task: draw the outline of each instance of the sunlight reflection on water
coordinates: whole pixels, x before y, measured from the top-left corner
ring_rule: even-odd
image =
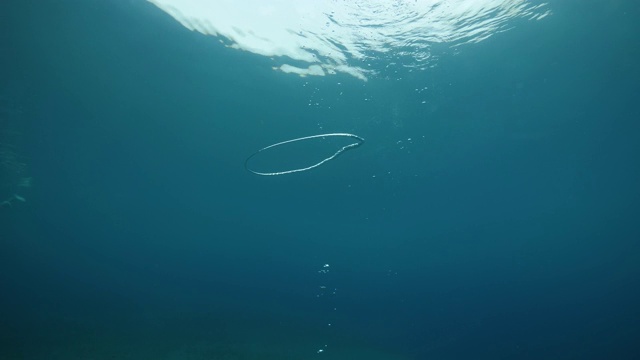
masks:
[[[434,61],[433,44],[445,44],[449,47],[478,42],[513,26],[509,20],[520,18],[538,21],[551,13],[546,4],[534,4],[526,0],[417,0],[413,1],[359,0],[340,1],[334,0],[248,0],[240,2],[232,0],[209,1],[205,0],[149,0],[189,29],[216,37],[227,46],[270,57],[276,57],[274,69],[303,76],[310,75],[321,76],[338,73],[346,73],[363,80],[377,73],[372,65],[381,61],[387,63],[386,72],[396,67],[424,69]]]

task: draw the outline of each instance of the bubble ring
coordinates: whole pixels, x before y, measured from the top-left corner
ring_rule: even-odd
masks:
[[[307,171],[316,168],[337,157],[345,151],[356,148],[363,144],[365,140],[360,136],[348,133],[329,133],[327,134],[322,134],[303,137],[289,140],[273,144],[260,149],[249,156],[244,163],[245,169],[254,174],[264,176],[275,176]],[[346,137],[356,139],[357,142],[344,146],[338,150],[332,155],[312,165],[307,167],[275,172],[261,172],[253,170],[248,166],[249,161],[258,154],[266,150],[294,142],[303,141],[318,138],[322,138],[324,137]]]

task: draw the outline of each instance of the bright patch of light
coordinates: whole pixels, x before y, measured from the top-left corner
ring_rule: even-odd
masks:
[[[364,80],[374,72],[369,65],[383,61],[406,67],[424,68],[433,61],[432,46],[439,43],[454,46],[481,41],[512,26],[509,21],[516,18],[539,20],[551,14],[544,4],[534,5],[528,0],[269,0],[148,0],[169,14],[188,29],[220,38],[231,47],[274,58],[278,64],[274,69],[303,76],[346,73]]]

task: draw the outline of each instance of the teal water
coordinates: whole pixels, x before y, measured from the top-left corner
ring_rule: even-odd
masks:
[[[557,1],[546,4],[553,14],[537,21],[514,19],[487,40],[459,46],[434,45],[429,66],[387,69],[389,58],[373,59],[367,82],[347,73],[304,77],[272,70],[281,60],[231,48],[211,37],[187,30],[155,6],[143,1],[7,1],[0,3],[0,122],[1,198],[11,200],[0,208],[0,359],[636,359],[639,355],[640,198],[639,51],[636,21],[640,8],[634,1]],[[280,176],[257,176],[244,169],[245,158],[270,144],[311,135],[342,132],[362,136],[367,142],[310,171]],[[255,162],[268,172],[318,162],[350,142],[327,139],[275,149]]]

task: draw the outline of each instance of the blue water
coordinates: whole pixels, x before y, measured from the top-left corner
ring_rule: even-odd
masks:
[[[207,36],[188,31],[151,4],[140,1],[4,1],[0,7],[0,74],[2,95],[20,109],[21,148],[34,184],[19,195],[25,199],[0,208],[0,359],[640,359],[640,160],[640,86],[639,5],[633,1],[551,1],[552,15],[540,21],[515,23],[513,29],[476,44],[450,49],[440,46],[436,64],[428,69],[360,80],[345,74],[304,78],[271,70],[273,60],[226,47]],[[256,176],[243,169],[245,159],[260,148],[288,139],[333,132],[356,133],[367,142],[308,172],[273,177]],[[331,155],[343,145],[330,139],[272,153],[259,164],[277,171],[312,154]]]

